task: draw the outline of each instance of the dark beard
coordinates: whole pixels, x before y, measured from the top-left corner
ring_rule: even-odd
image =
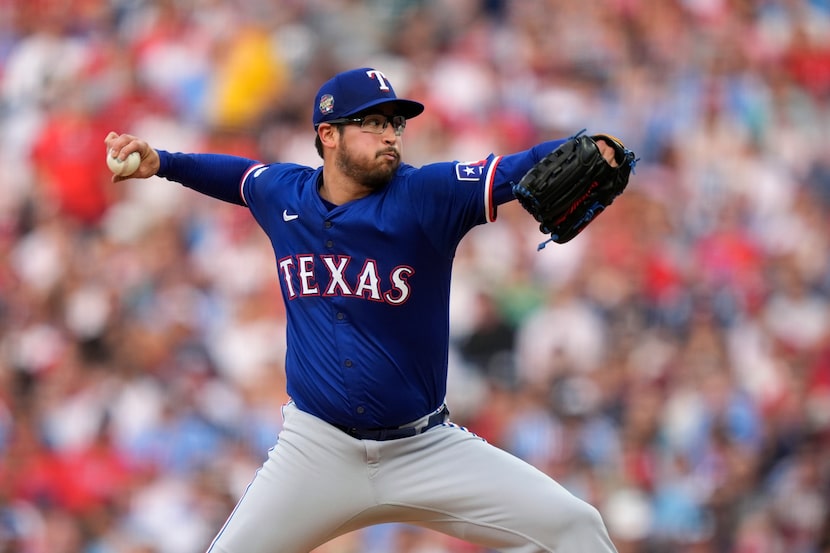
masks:
[[[353,157],[345,147],[341,147],[337,155],[336,162],[337,167],[343,174],[372,191],[376,191],[382,189],[391,181],[397,170],[400,164],[400,158],[396,159],[393,163],[386,163],[378,164],[377,161],[380,154],[368,162],[360,161]]]

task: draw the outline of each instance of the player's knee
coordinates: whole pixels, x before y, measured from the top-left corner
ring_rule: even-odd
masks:
[[[566,510],[564,516],[559,516],[555,525],[553,540],[559,543],[579,542],[587,540],[592,541],[600,537],[607,536],[607,530],[600,513],[595,507],[575,497]]]
[[[573,524],[581,528],[588,533],[605,532],[605,525],[600,513],[595,507],[585,502],[580,502],[579,507],[576,511]]]

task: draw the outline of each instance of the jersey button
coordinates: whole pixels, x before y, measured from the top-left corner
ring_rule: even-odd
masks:
[[[345,366],[347,367],[351,367],[353,364],[351,360],[350,359],[346,359],[344,363]]]
[[[325,244],[327,248],[332,248],[333,246],[333,241],[331,240],[327,240]]]
[[[332,227],[332,222],[330,221],[325,221],[324,224],[324,228],[329,229]]]
[[[339,320],[343,320],[345,317],[344,313],[343,312],[339,312],[336,314],[336,318]]]
[[[360,406],[356,408],[356,413],[361,414],[362,414],[365,412],[365,408],[362,406]]]

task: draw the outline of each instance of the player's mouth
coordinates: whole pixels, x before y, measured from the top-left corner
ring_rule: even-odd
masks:
[[[378,156],[387,159],[391,161],[399,161],[400,155],[397,151],[393,149],[389,149],[379,153]]]

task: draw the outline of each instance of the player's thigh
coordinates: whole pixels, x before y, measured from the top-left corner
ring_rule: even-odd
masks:
[[[585,551],[612,551],[604,526],[596,509],[576,497],[549,476],[522,460],[457,427],[439,427],[423,435],[431,437],[418,454],[407,456],[409,467],[401,466],[390,472],[393,481],[388,485],[389,495],[383,498],[393,504],[406,505],[421,513],[416,523],[461,538],[502,550],[529,551],[546,551],[579,540],[596,542],[596,546]]]
[[[284,427],[275,446],[270,452],[266,461],[257,473],[211,546],[208,553],[305,553],[339,533],[339,528],[354,515],[367,507],[372,499],[366,480],[364,456],[359,442],[317,419],[294,409],[286,409]]]

